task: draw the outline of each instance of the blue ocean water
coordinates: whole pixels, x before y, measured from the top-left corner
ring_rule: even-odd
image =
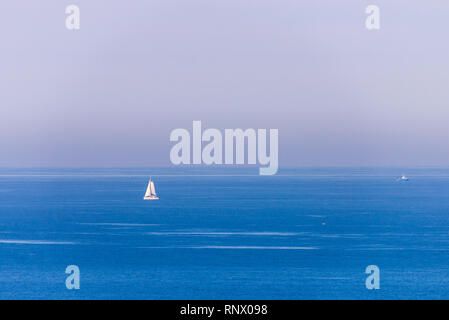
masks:
[[[276,176],[258,176],[256,168],[231,169],[209,168],[20,169],[0,169],[0,299],[428,299],[449,299],[449,170],[442,168],[307,168],[282,168]],[[365,267],[376,264],[380,269],[380,290],[367,290],[365,286]],[[68,290],[65,285],[67,265],[77,265],[81,272],[81,290]],[[146,201],[142,200],[150,174],[154,179],[160,201]],[[394,179],[403,173],[411,177],[409,182],[399,182]]]

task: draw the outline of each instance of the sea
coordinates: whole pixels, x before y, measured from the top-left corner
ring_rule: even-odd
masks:
[[[159,168],[0,168],[0,299],[294,299],[449,299],[449,168],[310,168],[280,168],[276,176],[259,176],[257,167],[167,167]],[[76,266],[79,270],[79,289],[67,288],[67,266]],[[144,194],[151,175],[160,200],[143,201]],[[378,273],[378,289],[367,286],[367,266],[376,266]],[[408,182],[396,180],[403,173],[409,177]]]

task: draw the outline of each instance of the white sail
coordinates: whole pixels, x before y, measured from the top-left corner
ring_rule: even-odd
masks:
[[[150,178],[150,180],[148,184],[144,198],[144,200],[157,200],[159,199],[156,194],[154,183]]]
[[[152,195],[151,192],[151,187],[152,181],[149,181],[145,195],[145,197],[150,197]]]
[[[156,196],[155,186],[154,185],[153,181],[150,182],[151,195]]]

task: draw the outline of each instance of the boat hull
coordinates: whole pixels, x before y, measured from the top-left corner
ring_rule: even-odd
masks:
[[[159,200],[159,197],[155,196],[151,196],[149,197],[145,197],[142,199],[147,200]]]

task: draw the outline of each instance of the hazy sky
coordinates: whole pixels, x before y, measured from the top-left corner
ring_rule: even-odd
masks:
[[[284,0],[70,0],[39,0],[31,1],[1,0],[0,7],[0,166],[72,166],[169,165],[170,131],[178,127],[191,130],[192,120],[201,120],[206,128],[279,128],[279,163],[285,165],[449,165],[449,6],[446,0],[369,0],[288,1]],[[65,6],[77,4],[81,11],[81,31],[70,31],[65,28]],[[381,30],[370,31],[365,28],[365,7],[371,4],[380,6]]]

